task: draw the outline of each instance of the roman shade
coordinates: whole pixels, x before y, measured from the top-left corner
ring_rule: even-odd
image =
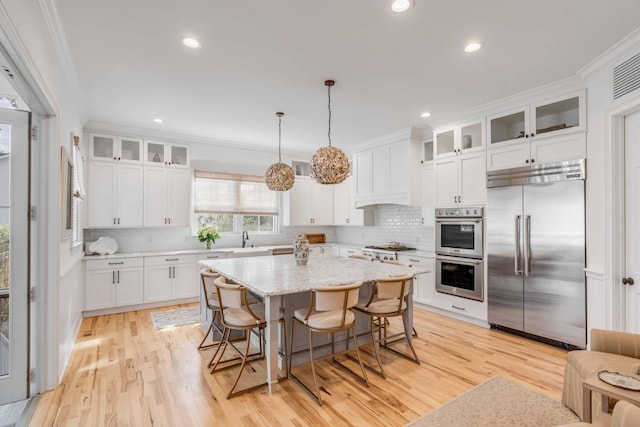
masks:
[[[252,215],[278,215],[277,193],[268,190],[263,176],[232,174],[196,170],[194,174],[195,178],[194,186],[195,192],[194,210],[196,214],[229,214]]]

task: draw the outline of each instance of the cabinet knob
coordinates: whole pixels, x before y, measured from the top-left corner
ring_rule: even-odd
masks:
[[[530,135],[531,137],[532,138],[536,135],[533,133]]]
[[[525,138],[529,138],[529,134],[525,134]]]
[[[628,278],[624,278],[622,279],[622,283],[625,285],[630,285],[630,286],[634,285],[634,279],[630,277]]]
[[[118,161],[122,160],[121,159],[121,157],[118,157]]]
[[[529,159],[526,159],[525,162],[526,163],[528,164],[529,163]]]
[[[535,161],[536,160],[532,158],[531,161],[531,163],[534,163]]]

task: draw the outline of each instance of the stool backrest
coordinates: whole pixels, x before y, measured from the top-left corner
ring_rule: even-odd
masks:
[[[359,290],[362,285],[362,281],[343,285],[332,286],[317,288],[312,291],[315,303],[315,311],[328,311],[344,309],[345,310],[350,309],[358,303],[359,294]]]
[[[225,276],[217,277],[214,282],[217,289],[219,304],[221,308],[241,308],[243,304],[243,294],[245,290],[241,285],[226,282]]]
[[[202,268],[200,272],[204,295],[206,304],[209,305],[210,301],[209,302],[209,297],[217,299],[217,294],[216,287],[214,283],[216,278],[220,277],[220,274],[208,268]]]
[[[377,297],[380,299],[402,299],[407,296],[411,288],[411,282],[413,279],[413,275],[406,275],[402,276],[394,276],[384,279],[376,280],[377,288]]]

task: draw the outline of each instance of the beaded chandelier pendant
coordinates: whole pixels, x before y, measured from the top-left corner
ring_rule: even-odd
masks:
[[[281,117],[285,114],[281,112],[276,113],[279,119],[279,146],[278,144],[279,161],[269,166],[265,174],[265,181],[268,188],[273,191],[287,191],[294,185],[295,177],[293,169],[287,164],[281,162]]]
[[[313,156],[310,163],[310,175],[322,184],[335,184],[343,182],[348,176],[350,169],[349,159],[343,151],[336,147],[331,147],[331,102],[330,91],[331,87],[335,85],[335,81],[326,79],[325,84],[328,89],[328,134],[329,146],[320,148]]]

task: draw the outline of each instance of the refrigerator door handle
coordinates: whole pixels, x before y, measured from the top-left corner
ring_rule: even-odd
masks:
[[[515,222],[515,243],[514,266],[514,273],[517,277],[522,273],[520,263],[521,254],[520,250],[521,246],[520,238],[521,226],[521,216],[519,215],[514,216]]]
[[[530,225],[531,219],[530,215],[525,215],[524,232],[524,239],[525,237],[524,246],[524,265],[525,269],[524,272],[526,277],[530,276],[531,272],[531,261],[530,238]]]

